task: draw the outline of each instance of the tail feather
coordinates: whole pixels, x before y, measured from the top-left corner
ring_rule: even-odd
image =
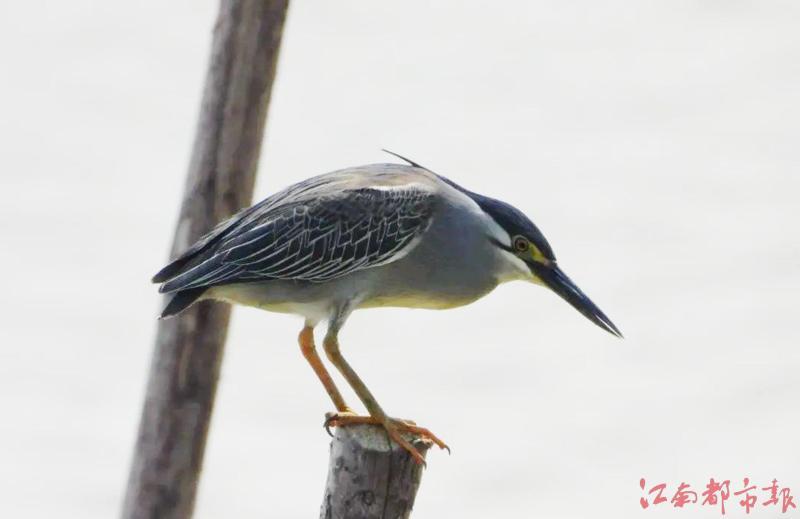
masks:
[[[238,268],[234,265],[220,266],[222,262],[220,258],[213,257],[191,268],[187,268],[166,280],[159,288],[159,292],[164,293],[168,293],[177,292],[210,285],[220,272],[226,272]]]
[[[193,263],[200,259],[200,256],[216,245],[230,233],[255,206],[242,210],[228,219],[220,223],[172,261],[151,278],[153,283],[162,283],[178,275]]]
[[[204,293],[208,287],[199,287],[179,291],[171,295],[171,298],[159,317],[161,319],[171,317],[183,311],[197,301]]]
[[[167,265],[151,278],[151,283],[162,283],[177,275],[188,263],[194,259],[194,256],[190,255],[186,255],[178,258]]]

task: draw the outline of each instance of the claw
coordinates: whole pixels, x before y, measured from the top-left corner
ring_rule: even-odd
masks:
[[[426,466],[426,462],[418,450],[399,433],[402,431],[429,440],[442,449],[447,450],[450,455],[452,449],[427,428],[417,426],[414,421],[389,418],[383,420],[370,416],[362,416],[349,412],[326,413],[326,418],[323,425],[329,435],[333,436],[329,427],[334,427],[358,424],[370,424],[383,426],[390,438],[408,452],[417,463]]]
[[[345,411],[341,412],[329,412],[325,413],[325,420],[323,426],[330,437],[333,438],[334,436],[330,429],[331,427],[335,427],[339,425],[339,421],[343,418],[354,418],[359,416],[355,412],[351,411]]]
[[[448,454],[451,454],[451,450],[447,444],[445,443],[427,428],[416,426],[413,422],[405,421],[402,428],[406,431],[431,441],[439,447],[440,449],[447,450]]]

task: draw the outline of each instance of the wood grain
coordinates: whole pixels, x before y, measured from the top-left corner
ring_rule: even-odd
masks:
[[[424,468],[413,460],[409,453],[395,443],[390,441],[384,429],[374,425],[350,425],[337,428],[331,446],[327,481],[319,519],[407,519],[411,513]],[[411,436],[407,436],[424,456],[432,444],[426,440],[415,439]]]
[[[252,196],[272,84],[274,79],[288,0],[222,0],[214,30],[211,54],[193,150],[172,249],[173,258],[222,220],[251,203]],[[224,348],[230,312],[228,305],[204,302],[194,306],[177,317],[159,322],[145,400],[122,513],[122,518],[189,518],[192,514]]]

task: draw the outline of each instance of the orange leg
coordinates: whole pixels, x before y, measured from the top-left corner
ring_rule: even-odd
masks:
[[[353,411],[346,404],[342,396],[324,365],[316,351],[314,343],[313,329],[309,326],[305,326],[299,335],[298,341],[304,357],[309,363],[324,387],[334,404],[338,412],[345,413],[352,413]]]
[[[340,353],[339,345],[336,330],[329,329],[323,343],[325,351],[330,361],[341,373],[369,411],[370,417],[360,417],[350,413],[332,416],[326,421],[326,425],[346,425],[350,423],[359,423],[359,420],[369,420],[361,423],[373,423],[382,425],[391,439],[408,451],[415,461],[423,465],[425,464],[423,457],[413,445],[400,434],[400,429],[419,434],[427,430],[388,417],[364,383]],[[436,436],[428,433],[427,437],[431,439]]]

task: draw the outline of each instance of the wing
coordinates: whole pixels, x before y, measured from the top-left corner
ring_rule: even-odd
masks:
[[[311,178],[287,188],[269,197],[255,205],[240,211],[231,217],[221,222],[158,272],[151,280],[155,283],[162,283],[171,279],[196,267],[208,258],[224,239],[237,234],[241,234],[257,225],[262,216],[285,204],[311,197],[319,190],[325,190],[335,185],[337,179],[334,175],[326,174]]]
[[[162,293],[232,283],[278,279],[288,279],[319,283],[341,277],[353,272],[389,263],[405,255],[415,246],[418,239],[429,227],[435,206],[436,196],[426,185],[413,184],[402,186],[387,186],[342,190],[313,197],[291,197],[283,204],[269,204],[239,218],[238,222],[221,229],[221,235],[191,268],[181,269],[161,287]]]

